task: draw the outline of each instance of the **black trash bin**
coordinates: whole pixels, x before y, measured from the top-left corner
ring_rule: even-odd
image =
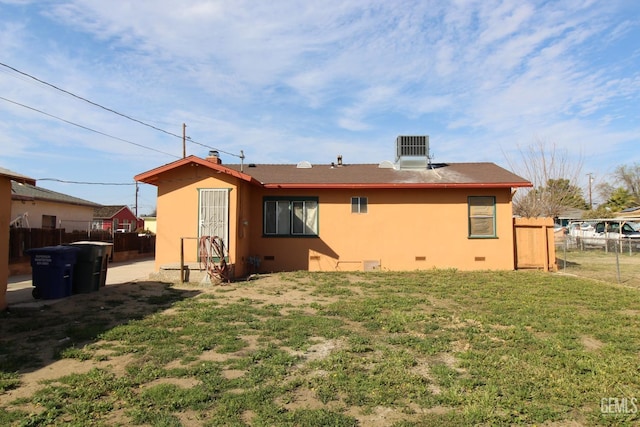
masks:
[[[112,258],[113,254],[113,243],[103,242],[93,242],[103,247],[104,247],[104,255],[101,272],[100,281],[100,286],[106,286],[107,271],[109,262]]]
[[[33,297],[37,299],[57,299],[67,297],[72,294],[73,275],[79,249],[67,246],[51,246],[26,250],[25,252],[31,256],[32,276],[32,283],[34,287],[32,291]]]
[[[92,242],[75,242],[70,244],[79,250],[77,260],[74,269],[72,292],[73,294],[94,292],[99,290],[101,278],[103,262],[105,255],[105,251],[103,246],[95,244]]]

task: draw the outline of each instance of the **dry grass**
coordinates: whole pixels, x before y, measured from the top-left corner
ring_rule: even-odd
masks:
[[[558,266],[560,272],[607,282],[616,283],[640,289],[640,252],[627,252],[617,253],[607,252],[603,249],[592,249],[583,251],[575,249],[566,250],[562,245],[555,248]]]
[[[0,426],[125,425],[164,426],[347,426],[572,425],[636,425],[640,420],[632,404],[617,407],[608,402],[638,402],[640,386],[636,363],[640,349],[640,293],[637,289],[562,275],[533,272],[459,272],[452,270],[394,273],[285,273],[222,286],[180,286],[155,282],[132,283],[77,296],[38,311],[5,313],[0,320]],[[627,409],[616,413],[603,413],[603,398],[607,409]]]

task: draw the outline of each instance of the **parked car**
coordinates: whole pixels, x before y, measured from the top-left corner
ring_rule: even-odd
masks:
[[[634,222],[622,221],[616,222],[598,222],[595,227],[596,231],[602,233],[608,233],[612,237],[619,237],[640,238],[640,225]]]
[[[603,220],[595,222],[590,222],[572,223],[569,227],[569,233],[578,245],[585,245],[605,247],[608,241],[619,240],[631,241],[640,243],[640,224],[624,220]]]
[[[595,228],[593,224],[588,222],[573,222],[568,225],[568,234],[572,237],[574,241],[578,241],[584,237],[590,237],[594,236],[595,232]]]

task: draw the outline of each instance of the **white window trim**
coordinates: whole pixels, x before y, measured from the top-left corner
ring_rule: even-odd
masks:
[[[205,236],[217,236],[222,240],[226,248],[228,248],[229,241],[229,197],[230,189],[226,188],[202,188],[198,190],[198,238]],[[208,203],[207,207],[202,203]]]

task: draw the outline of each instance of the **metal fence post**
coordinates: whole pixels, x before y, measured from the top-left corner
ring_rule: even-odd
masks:
[[[563,247],[564,253],[563,266],[563,270],[566,274],[567,260],[567,253],[568,237],[566,236],[565,235]]]
[[[620,267],[618,249],[618,240],[616,240],[614,241],[614,245],[616,256],[616,261],[617,277],[618,283],[621,283],[620,271]]]

